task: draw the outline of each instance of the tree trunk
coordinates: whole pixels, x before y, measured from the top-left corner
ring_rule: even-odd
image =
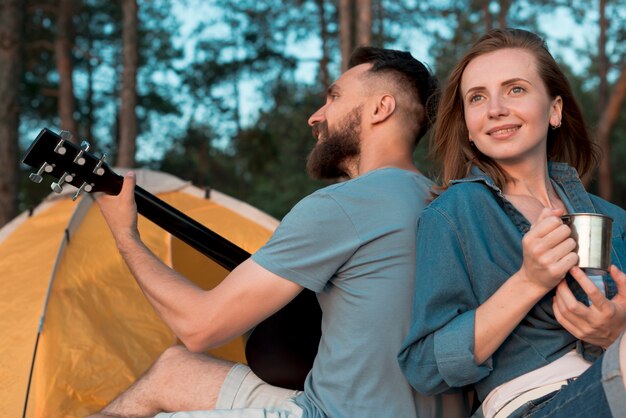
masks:
[[[86,110],[84,130],[83,130],[85,138],[92,144],[96,141],[93,135],[93,127],[95,118],[94,111],[94,66],[90,57],[88,58],[86,63],[87,81],[87,90],[85,99],[86,105]],[[89,39],[88,44],[91,48],[93,43]]]
[[[241,115],[241,100],[239,86],[239,81],[238,77],[233,77],[232,82],[233,80],[233,95],[235,103],[233,115],[234,120],[236,128],[236,135],[239,136],[242,130]]]
[[[328,30],[325,9],[325,0],[316,0],[316,3],[320,18],[320,28],[321,50],[322,54],[319,65],[319,78],[321,85],[325,88],[329,86],[330,80],[328,65],[330,61],[328,48]]]
[[[384,47],[385,40],[384,37],[384,13],[383,0],[375,0],[375,5],[376,15],[375,13],[376,18],[374,19],[375,23],[375,36],[374,45],[380,47]]]
[[[348,68],[349,59],[353,49],[353,31],[352,29],[353,25],[352,4],[351,0],[339,0],[339,15],[340,25],[339,30],[340,38],[341,60],[341,73],[345,72]]]
[[[491,13],[489,9],[490,0],[483,0],[481,3],[481,9],[483,14],[485,27],[485,32],[487,32],[493,29],[493,18]]]
[[[603,199],[610,200],[612,196],[612,178],[610,166],[610,146],[610,135],[614,125],[618,117],[623,103],[626,96],[626,65],[623,65],[620,76],[616,83],[608,100],[607,105],[599,120],[596,135],[598,143],[603,151],[603,155],[599,167],[598,174],[599,194]]]
[[[195,184],[201,187],[210,187],[211,185],[210,180],[208,175],[209,169],[209,163],[208,159],[209,155],[209,139],[203,135],[198,135],[201,139],[200,143],[199,143],[197,159],[198,163],[197,165],[196,180]]]
[[[605,13],[606,11],[606,0],[600,0],[599,5],[599,29],[598,52],[598,74],[599,78],[598,95],[598,115],[601,115],[607,103],[608,89],[607,72],[608,74],[608,62],[606,54],[606,44],[607,40],[606,35],[608,24]]]
[[[502,30],[503,29],[507,27],[507,18],[509,7],[510,9],[510,4],[509,0],[500,0],[499,3],[499,9],[498,20],[499,26]]]
[[[70,131],[74,136],[71,142],[79,143],[77,123],[74,116],[75,108],[75,100],[72,77],[73,73],[73,61],[72,57],[73,37],[73,0],[59,0],[57,19],[57,32],[55,42],[55,57],[59,80],[58,108],[61,126],[63,130]]]
[[[18,161],[19,99],[19,87],[22,69],[23,21],[23,3],[19,0],[4,0],[0,6],[0,171],[0,227],[17,215]]]
[[[93,127],[95,118],[94,111],[94,59],[91,54],[94,49],[93,37],[88,35],[87,38],[87,51],[85,55],[87,79],[87,89],[85,99],[86,106],[85,107],[85,122],[83,127],[84,137],[97,149],[97,144],[95,139],[93,136]],[[90,11],[86,11],[86,27],[91,28],[93,17]]]
[[[119,131],[120,135],[117,164],[122,167],[133,167],[135,163],[136,140],[137,134],[137,120],[136,113],[137,99],[136,82],[138,67],[138,9],[136,0],[122,0],[123,28],[122,26],[123,49],[123,64],[121,98],[119,119],[120,123]]]
[[[356,25],[357,29],[356,44],[360,46],[370,46],[372,42],[372,25],[373,21],[372,16],[372,0],[356,0],[357,18],[357,23]]]
[[[597,141],[602,153],[602,158],[599,163],[598,171],[599,189],[600,196],[607,200],[611,200],[612,190],[612,177],[610,159],[610,131],[613,126],[609,126],[607,132],[602,132],[608,128],[602,126],[608,122],[602,120],[607,111],[608,83],[607,77],[608,69],[608,62],[606,54],[606,32],[608,24],[605,13],[605,8],[606,4],[605,0],[600,0],[599,5],[599,28],[598,51],[598,74],[599,78],[598,93],[598,116],[599,120],[597,136]]]

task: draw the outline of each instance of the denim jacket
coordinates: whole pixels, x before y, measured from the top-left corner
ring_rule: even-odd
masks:
[[[522,237],[530,228],[529,222],[506,198],[490,177],[474,166],[469,176],[456,182],[444,193],[432,202],[422,213],[417,230],[417,276],[410,329],[399,356],[400,365],[414,389],[425,394],[442,393],[452,388],[473,384],[481,401],[494,388],[516,377],[551,363],[577,346],[577,340],[556,321],[552,307],[554,290],[545,295],[532,309],[487,361],[479,365],[474,364],[474,330],[475,310],[483,303],[510,277],[522,266]],[[550,163],[550,176],[564,202],[568,202],[573,212],[589,212],[606,214],[613,217],[612,262],[623,271],[626,264],[626,211],[585,191],[574,169],[562,163]],[[604,280],[608,298],[615,296],[617,286],[607,275]],[[577,283],[569,284],[579,299],[587,299]]]

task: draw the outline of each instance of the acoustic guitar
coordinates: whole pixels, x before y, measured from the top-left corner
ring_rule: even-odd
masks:
[[[259,324],[252,330],[246,342],[245,351],[247,363],[257,376],[266,382],[276,386],[302,390],[306,376],[311,369],[317,352],[321,334],[321,311],[315,295],[312,291],[306,289],[282,309]],[[23,162],[37,171],[30,174],[29,179],[40,184],[46,174],[56,179],[50,187],[59,194],[67,184],[77,188],[74,200],[84,193],[101,192],[111,195],[119,194],[124,178],[113,171],[105,161],[105,155],[99,157],[89,151],[90,145],[84,140],[80,147],[69,141],[69,133],[63,132],[59,135],[48,129],[43,129],[27,150]],[[135,186],[135,196],[138,212],[157,225],[230,271],[249,257],[249,253],[140,187]]]

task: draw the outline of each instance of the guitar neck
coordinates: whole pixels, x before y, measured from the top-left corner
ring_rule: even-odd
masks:
[[[154,223],[230,271],[247,259],[251,255],[233,243],[224,238],[170,205],[158,198],[141,187],[135,186],[135,196],[138,212]]]
[[[48,129],[43,129],[26,152],[23,162],[38,171],[28,176],[33,182],[40,183],[44,174],[48,174],[58,180],[51,185],[53,190],[60,193],[66,183],[78,188],[75,198],[82,192],[103,192],[110,195],[118,195],[123,185],[123,177],[113,171],[104,160],[104,156],[98,157],[88,152],[89,144],[85,142],[80,147],[67,140],[67,135],[61,136]],[[141,187],[135,186],[135,195],[138,212],[173,235],[230,271],[247,259],[250,254],[150,193]]]

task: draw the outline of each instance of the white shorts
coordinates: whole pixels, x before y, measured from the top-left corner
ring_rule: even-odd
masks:
[[[218,397],[215,410],[166,413],[160,413],[154,418],[233,418],[237,417],[246,418],[300,418],[303,410],[293,401],[302,391],[279,388],[266,383],[257,377],[247,365],[237,364],[231,368],[223,384]]]

